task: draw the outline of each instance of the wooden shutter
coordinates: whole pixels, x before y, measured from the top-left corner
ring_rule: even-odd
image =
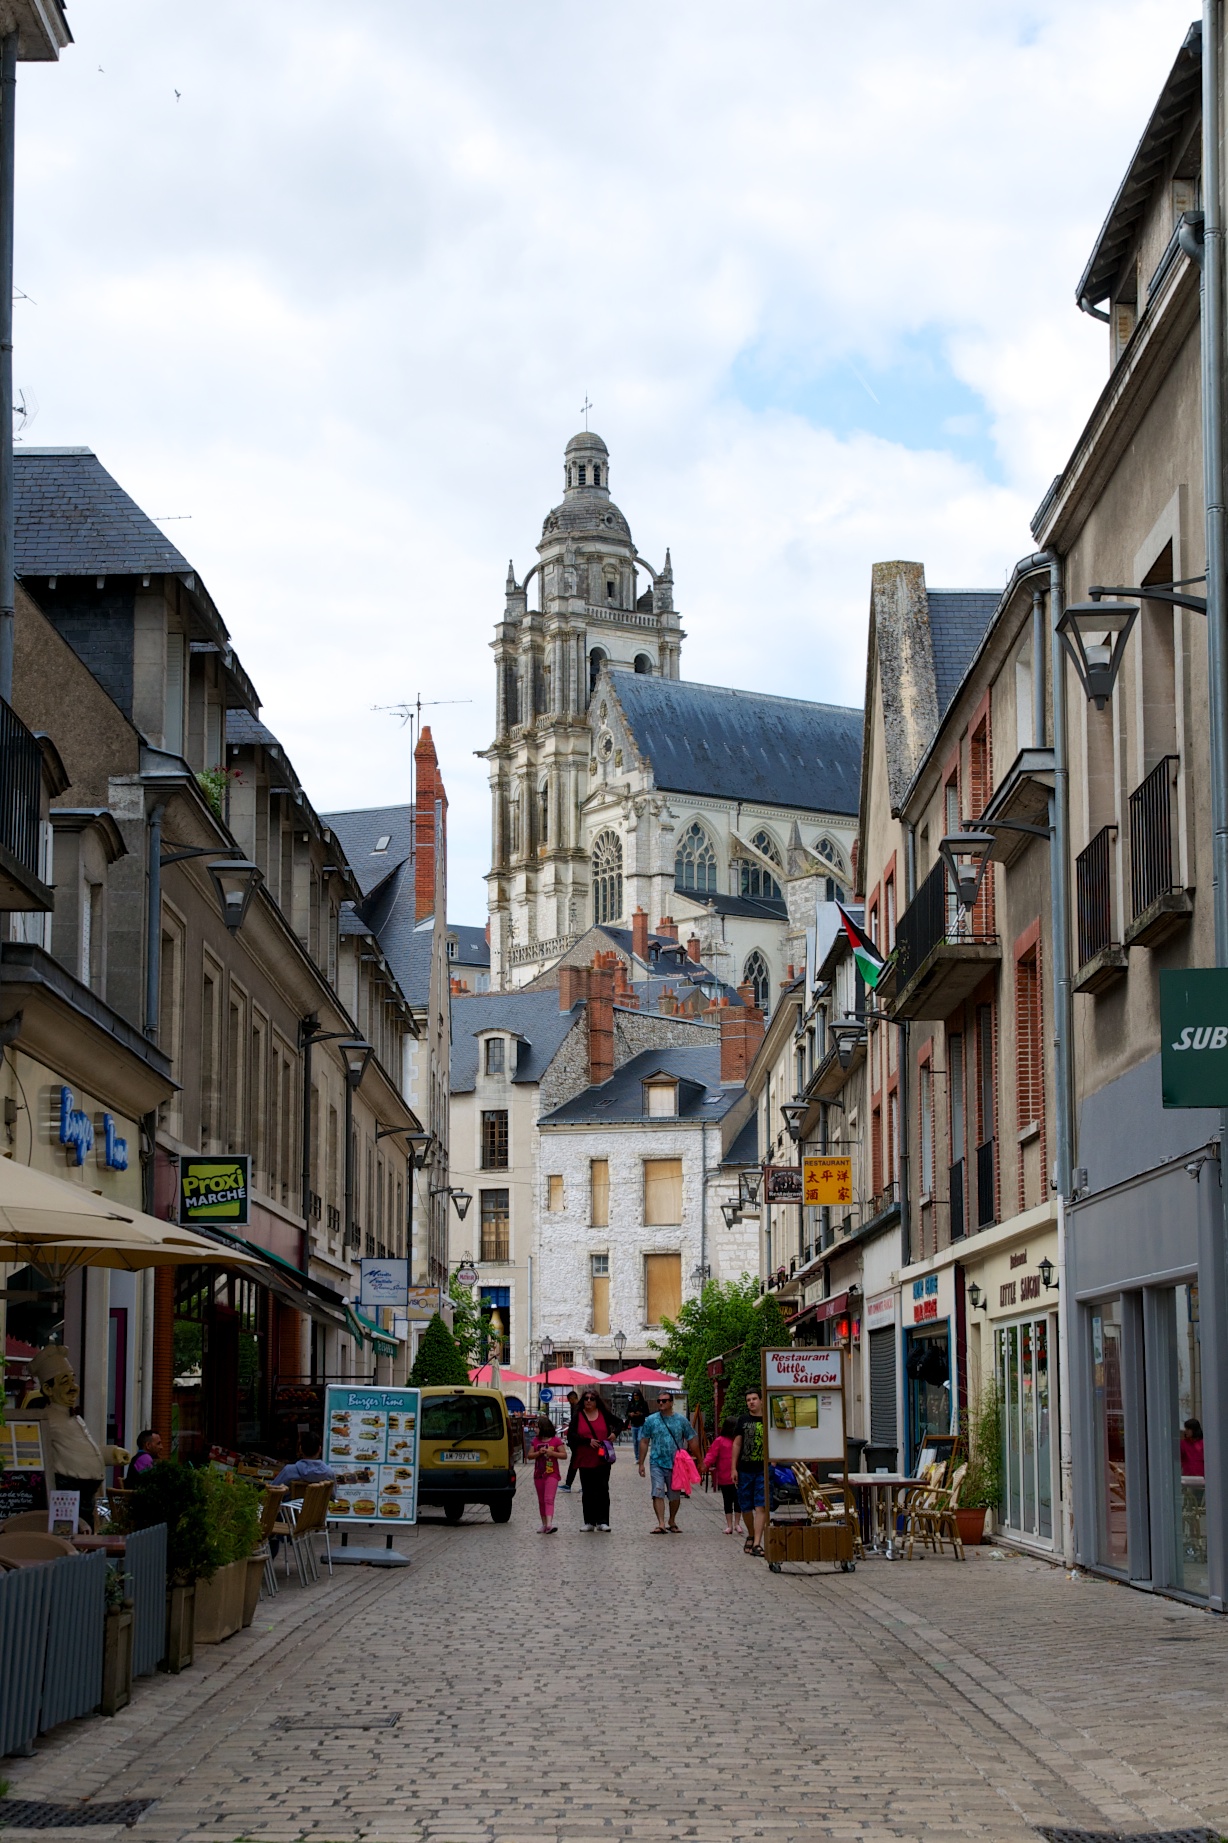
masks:
[[[609,1223],[609,1165],[607,1159],[593,1159],[591,1163],[591,1224],[595,1227],[606,1227]]]
[[[610,1328],[609,1307],[609,1290],[610,1282],[608,1274],[602,1275],[593,1274],[592,1279],[592,1334],[596,1336],[608,1336]]]
[[[648,1226],[679,1226],[682,1221],[682,1159],[659,1159],[644,1161],[644,1223]]]
[[[677,1253],[646,1255],[645,1260],[646,1302],[646,1321],[648,1325],[659,1325],[665,1317],[676,1319],[681,1309],[681,1255]],[[664,1163],[672,1161],[654,1161]]]
[[[548,1192],[547,1199],[547,1211],[554,1213],[561,1212],[564,1208],[564,1182],[562,1174],[550,1174],[547,1179]]]

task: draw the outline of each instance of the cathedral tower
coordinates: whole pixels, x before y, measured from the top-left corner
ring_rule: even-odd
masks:
[[[564,453],[564,498],[545,518],[536,562],[519,584],[509,563],[504,614],[495,631],[495,738],[487,752],[492,794],[492,867],[488,877],[493,987],[519,985],[554,961],[590,922],[589,861],[581,839],[580,809],[589,789],[593,743],[587,712],[591,689],[601,667],[678,679],[682,630],[673,608],[671,563],[658,572],[638,557],[627,521],[610,496],[608,449],[600,436],[588,430],[572,437]],[[534,576],[536,608],[528,606]]]

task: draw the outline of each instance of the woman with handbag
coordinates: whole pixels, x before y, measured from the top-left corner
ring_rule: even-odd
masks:
[[[610,1531],[610,1473],[615,1457],[614,1441],[623,1425],[593,1387],[582,1393],[571,1428],[573,1451],[578,1465],[582,1503],[582,1531]]]

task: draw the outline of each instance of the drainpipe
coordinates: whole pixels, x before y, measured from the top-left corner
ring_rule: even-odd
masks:
[[[1032,649],[1033,743],[1036,748],[1043,748],[1045,744],[1047,709],[1046,699],[1044,592],[1038,583],[1032,589]]]
[[[913,1255],[911,1246],[910,1149],[911,1125],[911,1056],[910,1023],[906,1019],[898,1025],[900,1140],[900,1220],[901,1244],[905,1264],[911,1262]],[[905,848],[905,905],[913,900],[916,890],[916,832],[914,822],[904,819]]]
[[[0,38],[0,697],[11,704],[14,654],[15,542],[12,345],[13,317],[13,234],[15,203],[15,105],[18,32],[15,28]]]
[[[303,1265],[305,1271],[309,1265],[312,1231],[311,1197],[312,1133],[312,1069],[314,1040],[319,1028],[319,1015],[311,1014],[300,1021],[300,1046],[302,1059],[301,1188],[301,1210],[304,1228]]]
[[[1201,276],[1202,423],[1204,482],[1215,956],[1218,967],[1228,966],[1228,618],[1225,591],[1225,516],[1222,436],[1224,340],[1224,235],[1221,160],[1221,40],[1222,0],[1204,0],[1202,46],[1202,110],[1203,258]],[[1200,1212],[1199,1259],[1200,1319],[1206,1448],[1209,1605],[1220,1612],[1228,1605],[1228,1298],[1225,1267],[1225,1238],[1228,1215],[1228,1190],[1224,1186],[1222,1151],[1228,1140],[1228,1110],[1223,1110],[1220,1125],[1222,1209]]]
[[[150,814],[148,830],[148,879],[146,965],[146,989],[144,1035],[154,1045],[158,1042],[160,997],[161,889],[162,824],[167,802],[159,799]]]

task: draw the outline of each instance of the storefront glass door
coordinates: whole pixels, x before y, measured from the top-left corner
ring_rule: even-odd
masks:
[[[1050,1541],[1053,1533],[1050,1425],[1049,1322],[1044,1318],[999,1328],[996,1332],[996,1364],[1002,1411],[1004,1494],[1003,1509],[1007,1526],[1035,1539]]]
[[[939,1329],[907,1333],[905,1368],[907,1383],[909,1450],[909,1467],[914,1466],[930,1435],[950,1435],[952,1431],[952,1389],[951,1385],[948,1328],[944,1325]]]
[[[1093,1373],[1093,1411],[1099,1510],[1096,1553],[1102,1565],[1125,1572],[1129,1562],[1125,1420],[1122,1372],[1123,1329],[1120,1298],[1094,1304],[1090,1313]]]
[[[1207,1541],[1202,1419],[1202,1392],[1198,1285],[1193,1284],[1174,1287],[1177,1427],[1170,1431],[1178,1456],[1175,1510],[1175,1586],[1191,1594],[1205,1596],[1208,1592]]]

